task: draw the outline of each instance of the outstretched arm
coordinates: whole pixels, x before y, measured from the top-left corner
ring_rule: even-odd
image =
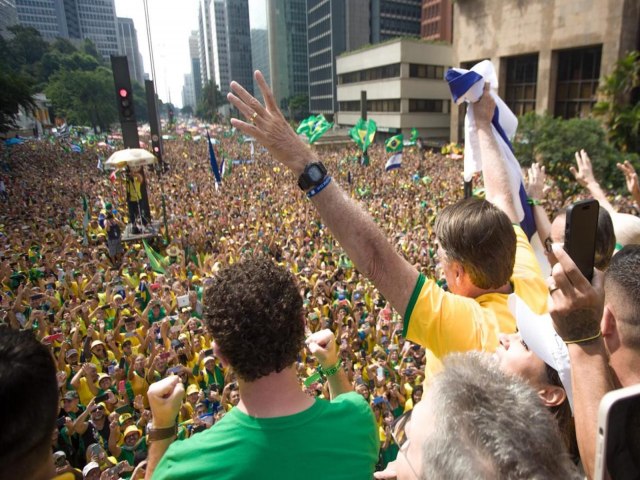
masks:
[[[496,104],[490,93],[488,82],[484,88],[484,93],[480,100],[472,105],[480,149],[482,157],[483,175],[487,199],[507,214],[512,223],[519,223],[511,191],[507,165],[503,160],[501,151],[492,129],[491,121],[495,112]]]
[[[591,161],[586,151],[581,149],[580,152],[575,153],[576,162],[578,169],[573,166],[570,167],[570,171],[574,176],[577,182],[582,186],[588,189],[593,198],[597,200],[601,206],[605,208],[610,214],[615,214],[616,210],[612,206],[594,175]]]
[[[322,218],[360,272],[370,279],[400,314],[404,314],[419,275],[418,271],[396,252],[369,215],[338,186],[337,181],[334,180],[311,200]],[[275,158],[292,171],[295,179],[302,173],[307,165],[319,160],[309,147],[302,142],[284,118],[277,106],[271,90],[260,72],[256,72],[255,77],[265,99],[265,107],[236,82],[230,83],[233,93],[229,93],[227,98],[251,123],[233,119],[231,124],[247,135],[252,136],[265,146]]]
[[[527,172],[526,186],[527,196],[535,202],[532,206],[537,231],[540,237],[543,241],[550,236],[551,228],[551,223],[543,206],[539,204],[545,196],[545,167],[536,162],[534,162]]]
[[[630,162],[627,159],[623,164],[619,163],[617,165],[618,169],[624,173],[627,186],[629,192],[632,196],[636,205],[640,206],[640,185],[638,180],[638,176],[634,168]]]

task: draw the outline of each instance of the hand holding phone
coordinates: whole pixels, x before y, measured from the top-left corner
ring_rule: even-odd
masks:
[[[590,199],[576,202],[568,207],[566,214],[566,222],[565,231],[564,248],[580,270],[583,275],[590,283],[593,277],[599,210],[599,204],[596,200]]]

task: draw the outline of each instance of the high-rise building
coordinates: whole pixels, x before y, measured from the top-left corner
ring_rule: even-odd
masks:
[[[224,95],[229,91],[229,84],[231,80],[235,80],[244,85],[248,90],[253,91],[251,69],[251,44],[248,7],[248,0],[200,0],[199,19],[199,48],[202,82],[203,86],[213,80]]]
[[[38,30],[43,38],[50,40],[60,37],[70,39],[90,39],[95,45],[98,52],[105,58],[122,53],[119,39],[114,0],[15,0],[19,24],[32,27]]]
[[[66,22],[65,13],[65,8],[63,0],[17,0],[15,1],[18,22],[22,25],[28,27],[32,27],[39,31],[41,35],[44,39],[51,40],[58,37],[69,38]]]
[[[452,13],[453,11],[452,0],[423,0],[422,4],[421,37],[426,40],[438,40],[452,43]]]
[[[300,95],[308,95],[309,83],[308,76],[306,0],[267,0],[268,49],[269,53],[269,69],[272,89],[279,107],[286,108],[289,98]],[[258,68],[257,61],[254,57],[254,68]]]
[[[229,91],[229,84],[232,79],[243,85],[251,93],[253,93],[252,58],[250,29],[248,0],[225,0],[226,32],[226,60],[229,70],[228,75],[225,79],[224,72],[221,67],[221,78],[220,89],[224,95]],[[219,54],[221,58],[223,50],[219,47]],[[220,64],[225,65],[221,60]]]
[[[0,35],[2,35],[6,38],[8,32],[7,28],[19,22],[18,21],[16,4],[15,0],[0,0]]]
[[[212,31],[211,6],[212,0],[200,0],[199,5],[198,17],[199,27],[198,31],[199,47],[199,52],[201,75],[201,83],[203,87],[210,81],[215,81],[215,72],[213,56],[213,35]]]
[[[268,34],[266,29],[252,29],[251,32],[252,60],[253,64],[253,70],[260,70],[268,84],[271,84],[271,80],[269,60]],[[258,86],[254,79],[253,83],[254,93],[257,99],[263,100]],[[306,42],[303,46],[306,53]]]
[[[184,82],[182,92],[182,103],[183,107],[190,106],[195,112],[196,106],[196,101],[194,80],[191,74],[184,74]]]
[[[201,96],[202,88],[202,81],[199,48],[199,38],[198,31],[192,31],[189,40],[189,48],[191,67],[191,74],[194,87],[194,92],[196,103],[197,104]]]
[[[368,22],[363,22],[361,16],[369,12],[369,0],[354,0],[347,2],[340,0],[307,0],[309,87],[309,108],[312,113],[322,113],[331,118],[337,110],[336,89],[335,58],[348,49],[356,49],[369,42],[369,29]]]
[[[142,57],[139,50],[138,44],[137,34],[133,20],[134,19],[118,17],[118,24],[121,46],[122,44],[122,54],[127,56],[130,75],[132,79],[144,86],[144,69]]]
[[[422,9],[422,0],[371,0],[371,44],[383,42],[392,38],[401,37],[412,36],[416,38],[420,36],[420,28]]]

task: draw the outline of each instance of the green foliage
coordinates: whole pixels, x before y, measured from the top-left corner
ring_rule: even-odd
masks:
[[[217,111],[218,107],[226,102],[226,101],[217,85],[212,80],[204,86],[200,100],[196,109],[196,116],[208,122],[217,122],[219,115]]]
[[[186,105],[181,109],[181,113],[184,115],[188,116],[192,116],[194,113],[193,109],[191,105]]]
[[[299,121],[309,116],[309,100],[308,95],[302,94],[300,95],[292,96],[285,101],[285,110],[288,110],[289,118],[295,121]]]
[[[19,73],[7,71],[0,68],[0,133],[7,132],[15,127],[15,119],[20,106],[28,110],[34,107],[31,91],[31,85],[29,79]]]
[[[148,113],[148,109],[146,99],[146,93],[144,87],[137,82],[132,80],[134,109],[137,122],[148,122],[149,117]]]
[[[58,114],[66,117],[68,122],[73,124],[99,126],[104,132],[117,118],[113,78],[110,70],[104,67],[100,67],[92,71],[72,70],[60,70],[53,75],[45,91],[53,106]]]
[[[640,153],[640,103],[632,98],[634,91],[640,87],[640,55],[639,51],[633,51],[617,62],[614,71],[603,79],[600,89],[603,99],[594,106],[594,113],[603,117],[608,128],[608,138],[615,147],[624,152],[633,152]]]
[[[623,175],[616,169],[616,162],[622,161],[625,157],[606,141],[606,134],[601,124],[593,119],[582,119],[576,118],[567,120],[529,113],[520,118],[518,132],[513,142],[516,157],[523,166],[528,166],[534,161],[539,161],[545,166],[546,170],[557,182],[564,194],[573,194],[578,187],[568,167],[575,165],[575,152],[581,149],[587,151],[592,161],[595,175],[606,188],[621,188],[624,184]]]

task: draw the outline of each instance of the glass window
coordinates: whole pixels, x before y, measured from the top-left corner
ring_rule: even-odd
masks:
[[[506,79],[505,102],[514,113],[515,115],[520,116],[535,109],[536,100],[537,80],[538,54],[533,54],[507,58],[506,65],[507,72]]]
[[[599,81],[602,46],[599,46],[568,50],[558,52],[558,73],[556,89],[556,100],[554,114],[565,118],[589,116],[596,101],[596,94]]]

